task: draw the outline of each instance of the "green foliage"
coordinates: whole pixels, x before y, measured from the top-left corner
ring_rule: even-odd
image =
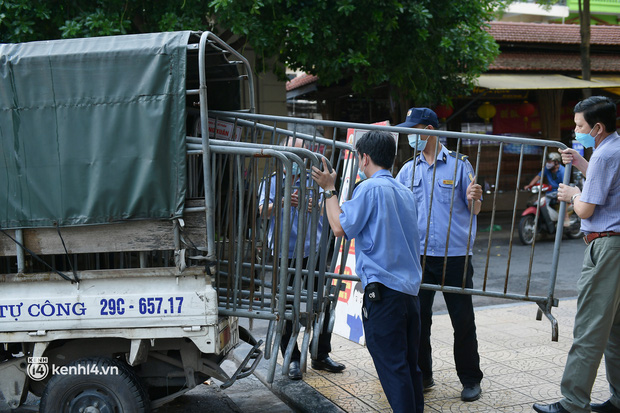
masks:
[[[512,0],[199,0],[171,0],[166,2],[137,0],[92,0],[88,2],[53,0],[0,0],[0,42],[17,42],[49,39],[193,29],[209,30],[215,18],[219,26],[243,37],[258,53],[258,68],[273,56],[278,58],[272,69],[281,71],[283,64],[318,75],[323,84],[329,85],[344,81],[350,82],[355,92],[369,92],[378,85],[389,84],[401,98],[411,99],[418,105],[446,102],[452,96],[469,92],[477,76],[485,71],[498,53],[498,46],[484,30],[486,22],[492,20],[494,14]],[[554,4],[558,0],[537,0],[539,4]]]
[[[171,0],[167,2],[135,0],[96,0],[85,2],[50,0],[0,0],[0,42],[19,42],[65,38],[103,36],[130,33],[141,33],[180,30],[208,30],[210,10],[207,2],[199,0]]]
[[[440,102],[458,94],[465,93],[473,87],[473,80],[486,69],[498,53],[498,46],[483,28],[487,21],[491,20],[495,9],[503,3],[498,0],[229,0],[212,0],[210,4],[214,9],[218,22],[237,34],[247,36],[248,41],[263,57],[278,55],[279,63],[317,75],[322,83],[328,85],[349,79],[355,92],[368,92],[378,85],[388,83],[403,97],[410,98],[420,105]]]

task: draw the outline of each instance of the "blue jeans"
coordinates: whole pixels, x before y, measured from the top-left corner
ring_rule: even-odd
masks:
[[[381,301],[370,301],[365,293],[362,315],[367,347],[371,355],[383,389],[394,413],[422,413],[424,408],[422,381],[422,375],[417,365],[420,330],[420,310],[418,297],[399,292],[379,284],[379,289],[381,296]]]

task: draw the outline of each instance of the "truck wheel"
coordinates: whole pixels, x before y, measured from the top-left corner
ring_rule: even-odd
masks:
[[[77,360],[66,366],[68,374],[57,374],[50,379],[41,397],[40,412],[46,413],[115,412],[137,413],[150,411],[150,405],[148,396],[138,378],[126,364],[114,359],[102,357],[96,357]]]
[[[534,234],[535,226],[534,228],[535,220],[535,216],[530,214],[531,215],[526,215],[522,217],[519,223],[519,227],[518,229],[520,241],[525,245],[531,245],[534,240]]]

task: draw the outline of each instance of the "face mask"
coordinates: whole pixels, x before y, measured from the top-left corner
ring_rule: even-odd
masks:
[[[427,140],[422,140],[420,135],[418,134],[410,134],[409,136],[408,134],[409,145],[413,148],[414,148],[419,152],[423,151],[425,149],[427,142]]]
[[[590,133],[583,133],[575,132],[575,136],[577,141],[579,142],[586,148],[594,147],[595,143],[595,137],[594,137],[589,134],[593,131],[590,131]]]
[[[358,176],[359,176],[361,180],[363,180],[367,179],[367,177],[365,173],[361,168],[361,166],[358,170]]]
[[[553,162],[549,162],[545,164],[546,169],[550,170],[551,169],[554,167],[554,163]]]

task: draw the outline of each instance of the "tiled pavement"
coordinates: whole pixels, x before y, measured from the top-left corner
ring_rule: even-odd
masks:
[[[533,402],[553,402],[560,399],[560,381],[569,348],[572,342],[572,330],[577,300],[560,300],[560,306],[551,310],[559,324],[559,342],[551,342],[551,324],[544,316],[540,322],[535,319],[537,308],[535,304],[523,303],[475,309],[482,372],[485,376],[482,382],[482,396],[478,401],[465,403],[460,400],[461,386],[455,371],[452,353],[452,330],[448,314],[434,315],[432,337],[435,387],[425,394],[425,412],[531,412]],[[391,412],[390,407],[381,388],[372,360],[366,348],[334,334],[332,341],[332,358],[346,364],[346,370],[341,375],[308,369],[304,381],[346,412]],[[592,394],[593,401],[605,401],[609,396],[608,386],[605,377],[605,368],[602,362]]]

